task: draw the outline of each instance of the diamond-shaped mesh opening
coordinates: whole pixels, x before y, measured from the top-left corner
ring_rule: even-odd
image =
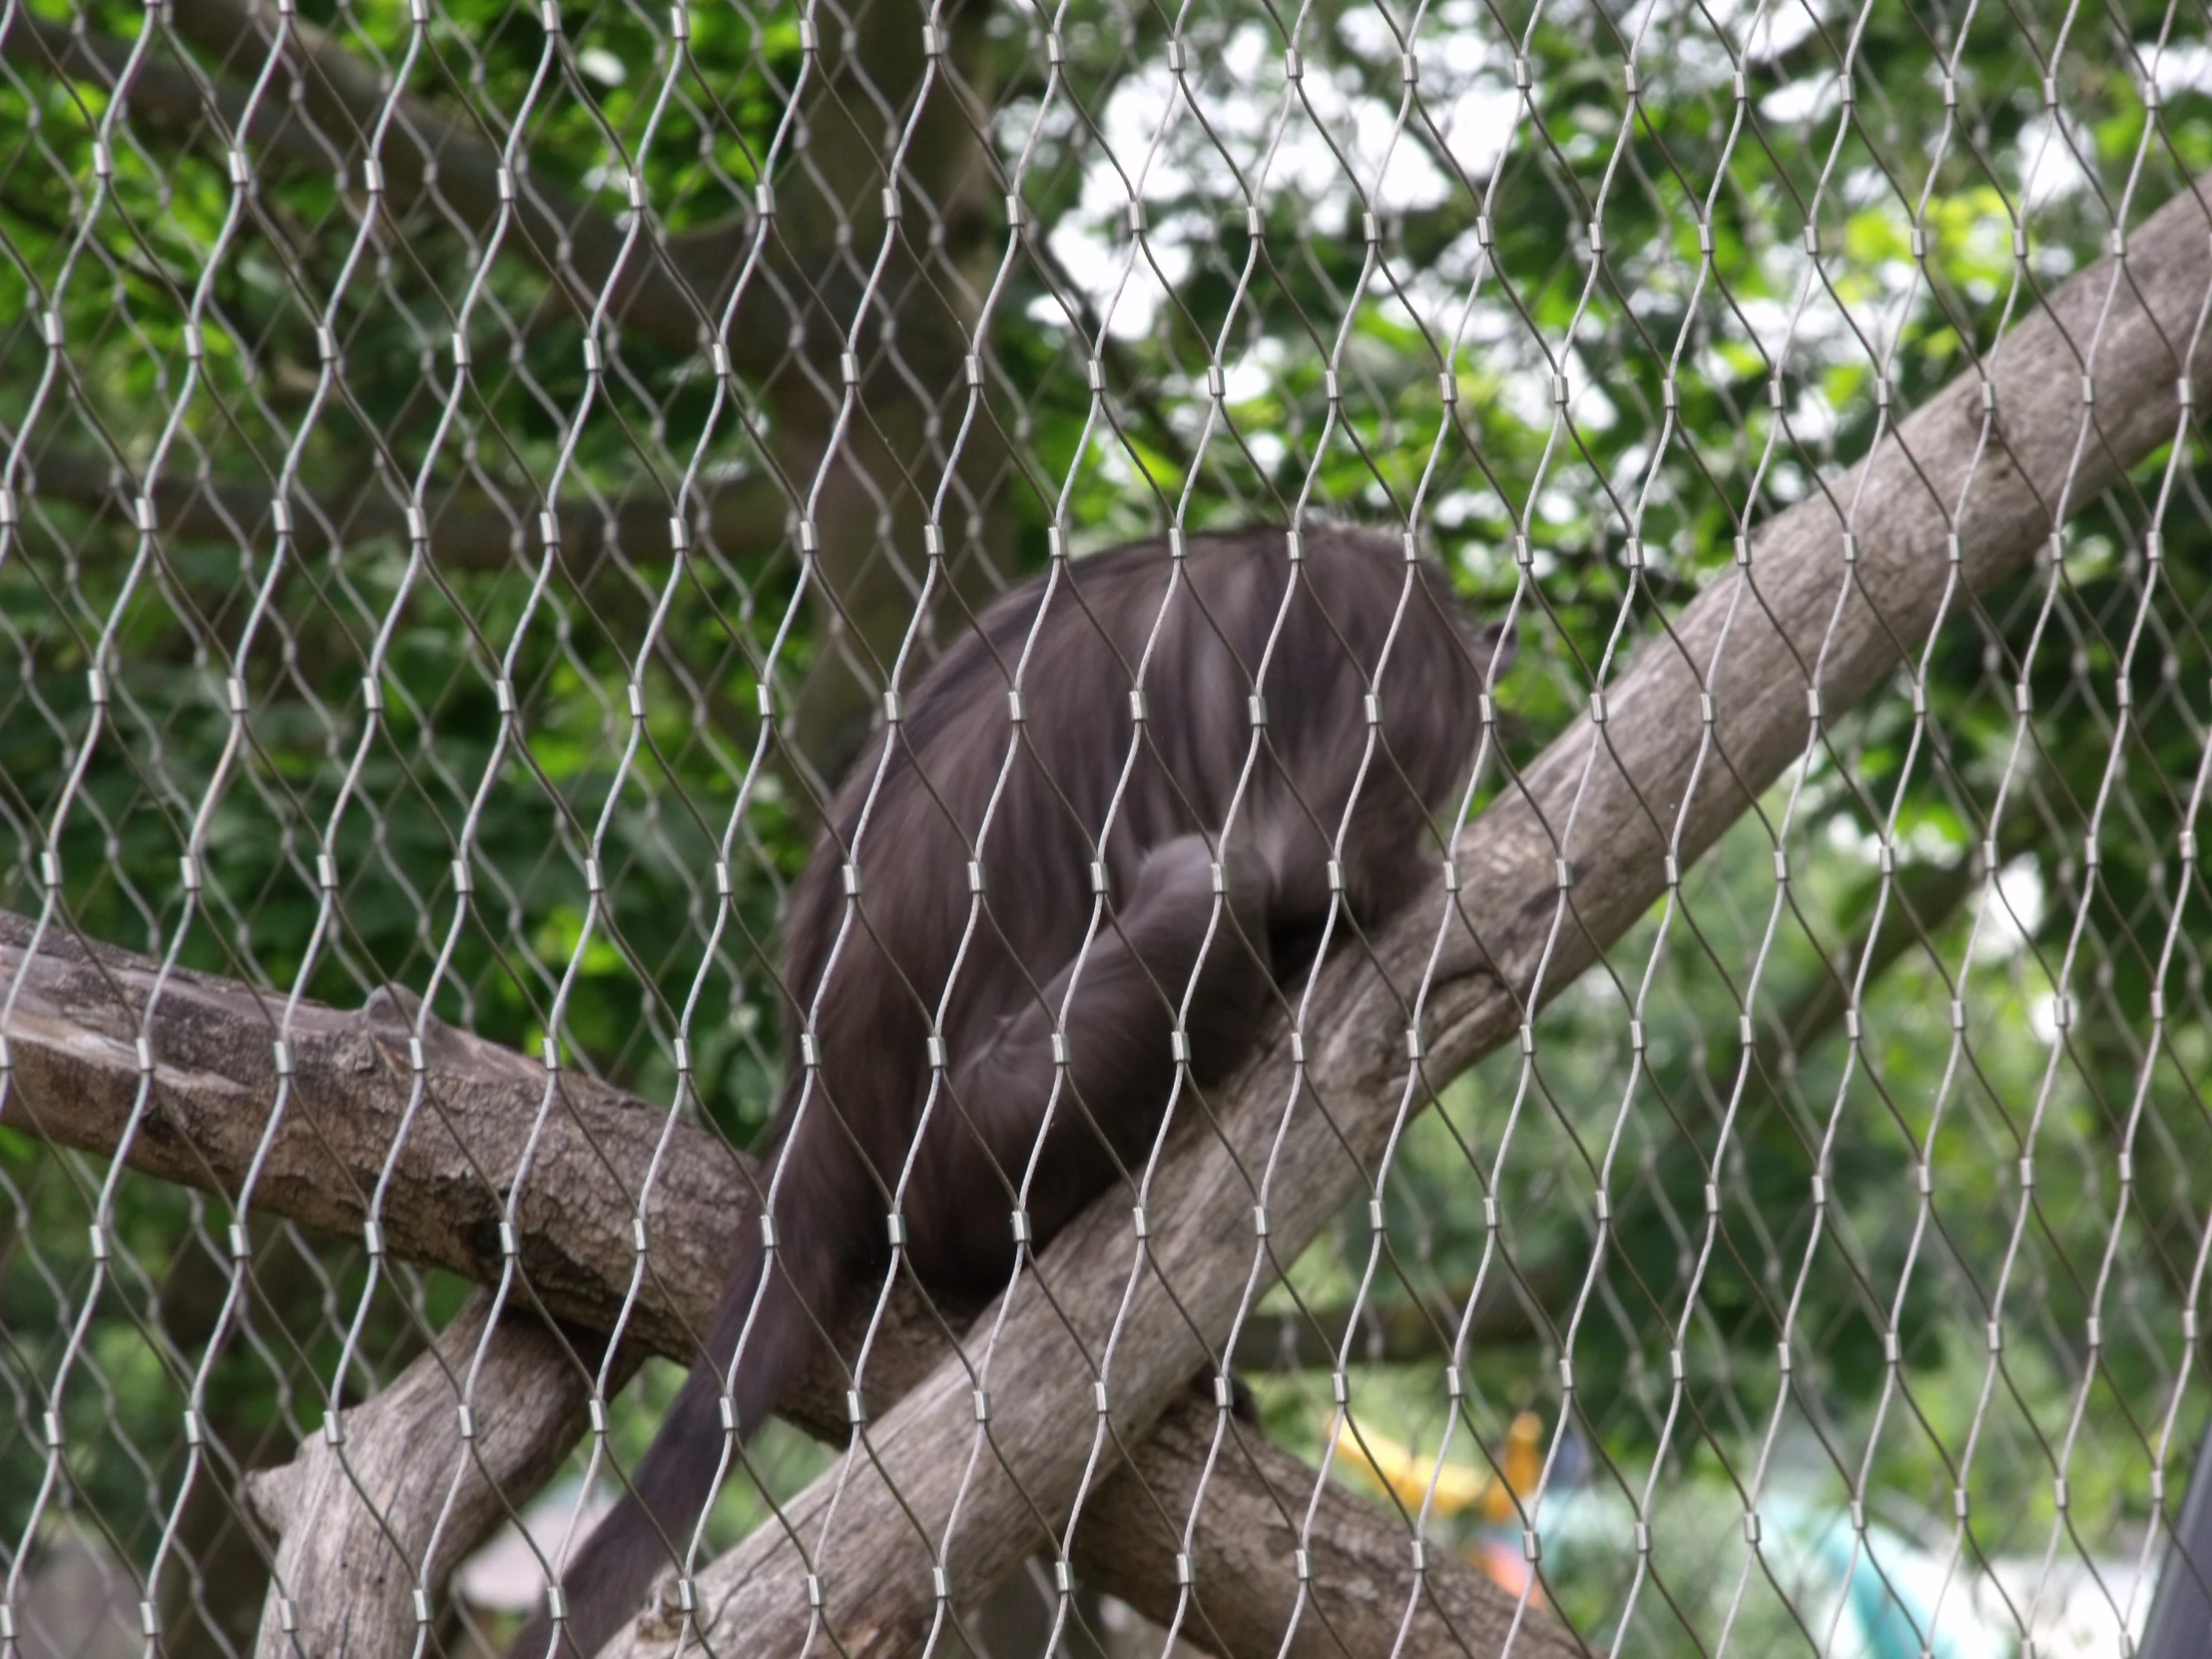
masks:
[[[1388,6],[1108,8],[13,0],[0,22],[0,1650],[39,1655],[503,1651],[530,1616],[582,1617],[590,1537],[700,1359],[732,1364],[716,1298],[734,1268],[744,1344],[812,1354],[741,1437],[707,1404],[700,1496],[656,1518],[654,1600],[623,1652],[2194,1654],[2212,1609],[2198,1329],[2212,1199],[2200,862],[2212,526],[2194,411],[2212,262],[2204,9]],[[1355,547],[1379,575],[1362,599],[1330,584]]]

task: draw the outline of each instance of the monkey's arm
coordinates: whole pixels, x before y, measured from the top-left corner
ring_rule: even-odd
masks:
[[[1178,1069],[1172,1042],[1178,1007],[1190,989],[1185,1019],[1193,1076],[1202,1084],[1223,1075],[1247,1049],[1265,1008],[1271,984],[1264,959],[1269,904],[1259,879],[1234,871],[1217,926],[1212,853],[1204,837],[1192,833],[1161,844],[1146,857],[1129,900],[1082,954],[952,1068],[947,1134],[977,1138],[1009,1180],[1018,1184],[1037,1146],[1040,1121],[1050,1111],[1026,1204],[1040,1241],[1058,1229],[1116,1173],[1143,1161],[1166,1109]],[[1053,1033],[1064,1018],[1067,1060],[1056,1098]]]

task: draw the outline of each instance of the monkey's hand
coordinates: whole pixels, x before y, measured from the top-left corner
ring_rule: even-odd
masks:
[[[1270,972],[1271,878],[1261,860],[1226,858],[1218,864],[1207,837],[1193,833],[1169,839],[1146,854],[1128,902],[1117,906],[1117,928],[1128,949],[1169,1005],[1181,1005],[1181,1022],[1190,1040],[1193,1071],[1203,1083],[1224,1074],[1245,1052],[1265,1010]]]
[[[1262,928],[1248,933],[1277,986],[1292,986],[1304,976],[1318,954],[1334,897],[1330,877],[1331,846],[1324,830],[1298,803],[1256,793],[1223,840],[1222,860],[1233,889],[1258,889],[1262,903],[1250,913]]]
[[[1220,861],[1221,879],[1217,887],[1215,853],[1206,836],[1193,833],[1177,836],[1150,849],[1142,858],[1130,897],[1117,908],[1126,925],[1135,924],[1152,933],[1160,930],[1157,919],[1176,912],[1203,924],[1218,891],[1224,906],[1221,929],[1240,936],[1256,951],[1264,945],[1275,889],[1275,876],[1265,857],[1232,855],[1226,848]],[[1187,975],[1192,962],[1183,961],[1176,965]]]
[[[946,1133],[972,1134],[1003,1171],[1031,1170],[1026,1203],[1040,1238],[1050,1236],[1115,1175],[1143,1163],[1178,1082],[1177,1028],[1186,1036],[1190,1074],[1202,1086],[1221,1076],[1246,1052],[1265,1018],[1270,990],[1264,960],[1249,941],[1267,938],[1265,882],[1257,866],[1224,879],[1217,913],[1213,852],[1206,837],[1194,833],[1170,839],[1146,853],[1110,920],[1060,972],[953,1066],[950,1082],[958,1112],[940,1116]],[[1053,1102],[1040,1146],[1039,1111]]]

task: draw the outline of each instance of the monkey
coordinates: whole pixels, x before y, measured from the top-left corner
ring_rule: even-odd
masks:
[[[1176,535],[1065,561],[990,603],[878,722],[791,895],[786,916],[784,1078],[763,1147],[775,1234],[749,1216],[705,1350],[618,1502],[567,1568],[564,1649],[542,1611],[509,1649],[516,1659],[592,1654],[636,1611],[715,1493],[728,1399],[740,1444],[775,1410],[847,1296],[883,1273],[895,1247],[929,1293],[977,1297],[1005,1284],[1021,1247],[1040,1249],[1094,1197],[1146,1161],[1179,1081],[1208,1088],[1246,1056],[1273,1006],[1311,970],[1339,898],[1350,926],[1368,929],[1439,877],[1433,817],[1470,772],[1480,732],[1479,699],[1512,654],[1505,629],[1478,630],[1413,541],[1350,527]]]

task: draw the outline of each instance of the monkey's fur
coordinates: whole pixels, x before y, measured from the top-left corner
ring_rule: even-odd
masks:
[[[1152,1147],[1176,1081],[1173,1035],[1181,1005],[1193,1084],[1215,1082],[1247,1052],[1279,992],[1309,969],[1329,914],[1333,846],[1351,923],[1368,927],[1438,878],[1431,819],[1472,764],[1483,681],[1511,644],[1468,624],[1435,569],[1378,533],[1330,527],[1305,533],[1298,563],[1280,531],[1194,536],[1180,562],[1157,540],[1074,561],[1005,595],[922,677],[836,797],[787,917],[785,1082],[768,1139],[778,1237],[770,1271],[755,1216],[732,1237],[733,1272],[707,1348],[618,1503],[566,1570],[568,1649],[589,1656],[636,1611],[653,1578],[680,1557],[713,1490],[724,1437],[718,1402],[727,1381],[741,1437],[773,1411],[845,1295],[883,1272],[894,1187],[911,1269],[931,1291],[974,1295],[1004,1284],[1015,1261],[1009,1214],[1024,1207],[1039,1246]],[[543,1659],[554,1633],[541,1613],[511,1652]],[[1104,862],[1109,896],[1094,931],[1093,861]],[[944,1070],[933,1073],[928,1038],[938,1005]],[[1054,1026],[1065,1031],[1065,1075],[1055,1096]],[[1379,741],[1370,757],[1369,693],[1380,695]],[[1147,719],[1134,743],[1139,660]],[[819,1063],[805,1064],[800,1034],[812,1025]],[[972,929],[970,860],[984,875]],[[1020,663],[1020,723],[1007,697]]]

